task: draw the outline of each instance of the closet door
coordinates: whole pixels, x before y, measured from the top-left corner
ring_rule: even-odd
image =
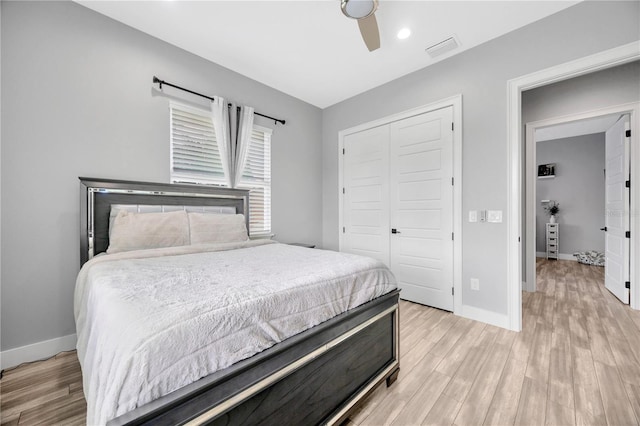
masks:
[[[402,290],[400,298],[450,311],[453,311],[453,243],[452,239],[453,225],[453,189],[452,185],[453,167],[453,109],[449,107],[399,121],[390,125],[390,218],[391,238],[390,265]]]
[[[341,250],[347,252],[363,255],[379,259],[389,267],[389,125],[374,128],[350,135],[344,136],[343,181],[343,234]]]

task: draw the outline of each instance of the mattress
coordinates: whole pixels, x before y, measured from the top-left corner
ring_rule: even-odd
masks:
[[[77,279],[74,306],[78,339],[77,348],[83,375],[84,390],[87,401],[87,424],[100,424],[262,351],[290,337],[395,289],[395,278],[384,264],[374,259],[345,253],[304,248],[266,241],[248,241],[239,243],[213,244],[136,251],[98,256],[84,264]]]

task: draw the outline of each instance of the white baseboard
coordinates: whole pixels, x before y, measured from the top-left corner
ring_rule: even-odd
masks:
[[[470,319],[482,322],[502,328],[509,329],[509,319],[507,314],[501,314],[475,307],[467,305],[463,305],[461,311],[460,316]]]
[[[35,361],[48,358],[61,352],[75,349],[77,338],[75,334],[65,336],[44,341],[12,349],[4,351],[0,353],[0,368],[3,369],[13,367],[21,364],[27,362]]]
[[[564,260],[577,261],[577,258],[571,254],[564,254],[560,253],[557,257],[561,260]],[[536,252],[536,257],[541,258],[546,258],[546,252]]]

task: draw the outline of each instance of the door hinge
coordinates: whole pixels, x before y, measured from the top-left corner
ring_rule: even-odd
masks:
[[[452,242],[454,239],[454,234],[452,231],[451,236]]]
[[[630,180],[626,180],[628,181],[625,181],[625,186],[626,188],[630,188]]]
[[[343,233],[347,232],[346,231],[346,229],[344,226],[342,230],[343,230]]]
[[[626,130],[625,135],[627,137],[631,137],[631,130]]]
[[[630,281],[626,281],[625,284],[625,288],[630,289]]]
[[[452,286],[452,297],[454,294],[454,289]]]
[[[451,130],[454,131],[454,124],[452,121],[451,126]]]
[[[342,190],[343,194],[347,193],[345,191],[345,187],[343,187]]]
[[[625,237],[627,238],[631,238],[631,234],[630,231],[626,231],[625,233]]]
[[[452,176],[451,181],[452,186],[454,186],[454,176],[453,178]]]
[[[344,156],[346,151],[344,147],[342,151],[342,152]]]

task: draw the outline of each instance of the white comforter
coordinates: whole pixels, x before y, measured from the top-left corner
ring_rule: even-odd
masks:
[[[207,245],[138,251],[98,256],[84,265],[77,279],[75,298],[75,314],[78,340],[77,347],[83,374],[84,390],[88,405],[87,424],[100,424],[259,352],[285,339],[397,288],[393,274],[380,262],[369,258],[343,253],[308,249],[265,241],[251,241],[242,243]]]

